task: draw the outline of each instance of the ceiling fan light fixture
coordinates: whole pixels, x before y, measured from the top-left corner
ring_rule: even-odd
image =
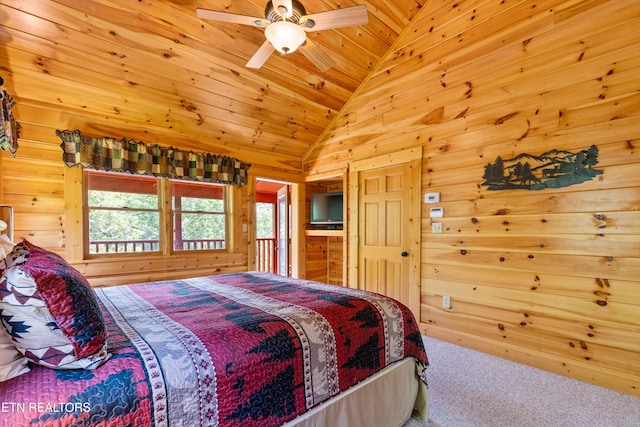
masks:
[[[368,13],[366,5],[343,7],[329,11],[307,14],[305,9],[299,0],[267,0],[264,11],[264,18],[260,18],[221,11],[197,8],[198,17],[210,20],[248,25],[264,29],[266,39],[246,64],[248,68],[259,69],[276,50],[284,55],[294,52],[299,49],[304,56],[308,59],[323,73],[335,64],[328,55],[306,35],[309,30],[318,31],[368,24]]]
[[[279,21],[269,24],[265,30],[265,35],[266,37],[276,50],[284,54],[288,54],[293,52],[298,49],[299,46],[303,44],[306,39],[306,33],[301,27],[291,22],[285,21]]]

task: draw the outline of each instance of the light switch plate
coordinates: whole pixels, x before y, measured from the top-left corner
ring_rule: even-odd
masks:
[[[450,296],[443,296],[442,299],[442,307],[445,308],[450,309],[451,307],[451,301]]]

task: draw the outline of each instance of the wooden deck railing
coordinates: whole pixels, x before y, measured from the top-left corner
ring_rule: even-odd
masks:
[[[159,240],[148,239],[150,240],[108,240],[90,241],[89,244],[90,253],[94,254],[115,253],[144,252],[155,251],[159,250]]]
[[[159,251],[159,240],[148,239],[150,240],[109,240],[93,241],[89,242],[91,254],[119,253],[144,252]],[[277,257],[275,248],[276,244],[276,238],[258,238],[256,241],[256,270],[276,273]],[[207,250],[224,249],[225,245],[224,239],[187,239],[182,240],[183,250]]]
[[[276,273],[276,253],[275,248],[276,242],[276,238],[256,238],[256,270],[266,272]]]
[[[225,239],[184,239],[181,241],[182,245],[182,250],[206,250],[225,249]]]
[[[96,254],[109,253],[119,253],[142,252],[159,251],[159,240],[148,239],[146,240],[108,240],[92,241],[89,243],[90,247],[90,253]],[[225,239],[183,239],[180,243],[182,247],[180,250],[212,250],[225,248]]]

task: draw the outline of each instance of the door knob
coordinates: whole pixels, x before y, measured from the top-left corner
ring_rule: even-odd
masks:
[[[403,257],[407,257],[408,256],[408,252],[404,251],[401,253],[402,258]]]

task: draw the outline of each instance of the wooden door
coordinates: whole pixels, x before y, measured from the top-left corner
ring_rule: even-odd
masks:
[[[420,158],[408,160],[403,157],[395,164],[380,167],[378,161],[367,165],[358,165],[351,177],[357,184],[352,190],[357,190],[357,212],[352,212],[357,220],[357,236],[353,236],[357,242],[357,287],[389,296],[398,300],[408,306],[419,321],[420,299],[420,276],[419,272],[420,258]],[[416,156],[422,154],[417,151]]]
[[[368,290],[386,295],[404,302],[408,301],[406,284],[409,280],[408,234],[407,195],[403,188],[408,175],[408,164],[359,173],[360,209],[359,228],[360,242],[359,256],[360,280]]]

